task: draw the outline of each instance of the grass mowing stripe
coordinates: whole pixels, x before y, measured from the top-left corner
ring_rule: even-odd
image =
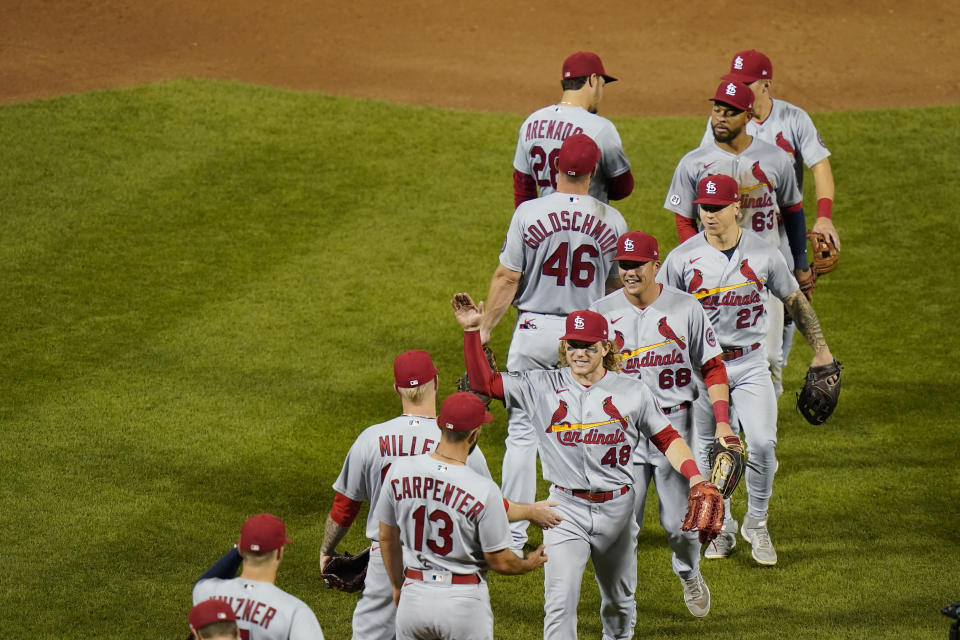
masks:
[[[389,362],[401,349],[426,347],[437,360],[445,395],[462,369],[459,336],[447,302],[457,289],[484,296],[512,209],[510,165],[520,115],[453,112],[207,81],[181,80],[119,91],[84,94],[0,108],[0,135],[5,140],[0,186],[0,259],[8,268],[0,289],[0,358],[7,376],[0,394],[0,417],[6,436],[0,468],[3,528],[19,544],[3,552],[9,578],[0,588],[8,607],[0,617],[0,634],[58,637],[66,625],[89,637],[170,636],[182,632],[192,581],[232,543],[245,516],[268,509],[286,518],[293,539],[279,583],[314,606],[328,638],[348,637],[354,597],[322,590],[316,574],[317,551],[334,480],[353,437],[361,428],[396,415]],[[816,114],[838,180],[837,223],[845,245],[839,269],[822,280],[813,300],[832,348],[846,365],[843,397],[835,419],[820,429],[802,423],[791,403],[811,353],[804,343],[794,348],[780,405],[780,469],[771,510],[771,531],[782,560],[774,569],[757,568],[742,540],[730,561],[703,563],[714,601],[710,617],[699,621],[686,614],[651,494],[639,545],[638,634],[655,639],[726,632],[741,638],[934,638],[946,631],[939,607],[957,598],[955,525],[960,515],[953,436],[958,425],[951,354],[958,352],[950,287],[958,261],[951,240],[959,225],[948,207],[960,197],[950,154],[960,140],[960,107]],[[704,118],[616,119],[638,179],[635,194],[618,205],[631,226],[657,234],[664,251],[676,245],[672,216],[661,207],[676,161],[700,140]],[[539,575],[491,580],[497,637],[540,637],[543,602]],[[598,593],[588,570],[580,604],[580,634],[599,636]],[[506,414],[499,406],[482,442],[495,478],[499,476]],[[512,323],[509,313],[493,336],[504,361]],[[345,541],[351,552],[364,545],[359,524]],[[806,199],[812,220],[812,182],[808,174]],[[742,490],[733,513],[743,514]]]

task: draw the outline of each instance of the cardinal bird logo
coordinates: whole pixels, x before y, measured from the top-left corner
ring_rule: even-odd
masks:
[[[563,421],[568,412],[568,403],[563,400],[559,400],[559,406],[554,413],[551,419],[551,421],[546,431],[548,433],[553,431],[553,426],[564,425]]]
[[[760,280],[748,263],[748,258],[741,261],[739,267],[740,273],[749,281],[754,283],[758,291],[762,291],[763,286]]]
[[[621,351],[625,343],[625,337],[623,333],[619,330],[615,330],[614,343],[617,351]]]
[[[625,420],[620,412],[613,403],[612,396],[608,396],[603,400],[602,407],[603,411],[611,418],[617,421],[619,421],[623,429],[627,429],[627,421]]]
[[[668,325],[666,316],[659,319],[657,328],[660,334],[665,338],[673,341],[682,349],[686,348],[685,343],[682,339],[678,337],[671,327]]]
[[[694,294],[699,290],[703,282],[703,274],[699,269],[693,268],[693,275],[687,289],[688,293]]]
[[[774,189],[773,185],[764,172],[760,167],[759,161],[755,161],[751,166],[751,172],[754,178],[755,178],[761,183],[766,185],[770,193],[773,193]]]
[[[775,141],[776,145],[790,155],[795,157],[795,150],[788,140],[785,139],[781,131],[776,134]]]

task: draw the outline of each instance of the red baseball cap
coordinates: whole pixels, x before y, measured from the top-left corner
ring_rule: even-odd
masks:
[[[606,318],[600,314],[589,310],[581,310],[570,313],[566,319],[566,332],[559,340],[573,340],[593,343],[608,340],[608,324]]]
[[[437,419],[437,424],[442,428],[454,431],[471,431],[483,424],[491,422],[494,418],[491,413],[487,411],[485,404],[477,395],[467,392],[457,392],[447,397],[442,403],[440,414]]]
[[[640,231],[631,231],[619,237],[617,245],[617,253],[613,260],[621,260],[639,262],[647,262],[659,259],[658,242],[653,236]]]
[[[739,189],[737,181],[733,178],[729,176],[721,174],[713,174],[701,179],[698,185],[698,198],[692,202],[696,204],[729,205],[739,200]]]
[[[597,145],[592,138],[584,134],[575,134],[567,137],[561,147],[557,163],[558,170],[570,176],[582,176],[590,174],[596,167],[601,158],[601,153]]]
[[[291,540],[287,538],[285,524],[281,519],[274,515],[267,513],[250,517],[242,526],[240,539],[238,543],[239,550],[260,553],[276,550],[286,544],[290,544]]]
[[[733,81],[724,81],[718,87],[714,97],[710,100],[714,102],[719,102],[743,111],[752,111],[754,100],[754,93],[747,85],[741,82]]]
[[[603,77],[607,83],[615,82],[617,78],[607,75],[605,71],[601,59],[594,53],[581,51],[571,55],[564,61],[562,69],[562,79],[590,76],[596,74]]]
[[[760,79],[772,79],[772,65],[770,59],[761,52],[752,49],[738,52],[731,61],[730,72],[721,78],[728,80],[742,82],[748,84]]]
[[[188,618],[189,626],[195,631],[201,628],[214,623],[228,621],[236,621],[237,619],[233,609],[228,603],[222,600],[214,599],[210,599],[197,604],[190,610]]]
[[[396,386],[403,388],[413,388],[431,381],[436,377],[438,372],[429,354],[422,350],[411,350],[398,355],[394,362],[394,373]]]

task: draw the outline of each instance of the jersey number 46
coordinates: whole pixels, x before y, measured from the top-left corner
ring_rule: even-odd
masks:
[[[543,275],[556,277],[556,286],[565,286],[568,274],[572,285],[583,288],[590,286],[596,277],[596,265],[588,258],[599,258],[599,251],[593,245],[587,244],[580,245],[572,251],[571,257],[568,242],[562,242],[544,263],[541,271]],[[568,268],[568,256],[570,260]]]

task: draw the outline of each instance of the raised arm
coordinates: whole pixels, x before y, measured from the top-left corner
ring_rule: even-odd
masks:
[[[464,330],[464,357],[471,388],[488,396],[502,400],[504,399],[503,383],[500,375],[492,371],[483,353],[479,329],[484,318],[483,301],[476,306],[469,295],[465,293],[457,293],[450,302],[458,322]]]

